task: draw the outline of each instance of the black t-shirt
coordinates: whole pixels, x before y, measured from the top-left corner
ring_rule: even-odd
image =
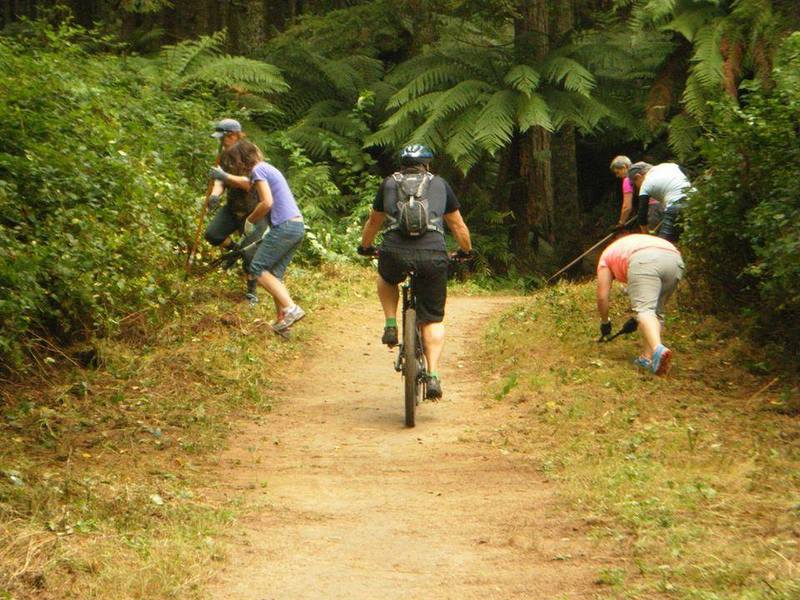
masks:
[[[384,232],[382,247],[388,248],[405,248],[419,250],[446,250],[444,236],[436,231],[430,231],[418,238],[409,238],[404,236],[397,230]],[[446,193],[446,202],[444,214],[452,213],[460,209],[460,204],[451,187],[446,181],[438,176],[433,177],[439,177],[443,183]],[[372,203],[372,209],[377,212],[384,212],[384,200],[383,195],[384,183],[379,188]]]

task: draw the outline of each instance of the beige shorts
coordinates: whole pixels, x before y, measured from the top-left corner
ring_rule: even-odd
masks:
[[[668,250],[654,249],[646,249],[634,253],[630,259],[628,267],[628,281],[627,292],[630,300],[631,308],[637,315],[642,314],[654,313],[662,321],[664,317],[664,306],[674,291],[683,275],[685,267],[680,254]]]

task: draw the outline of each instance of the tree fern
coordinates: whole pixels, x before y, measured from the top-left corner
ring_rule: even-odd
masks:
[[[206,61],[197,68],[185,73],[176,81],[177,87],[184,88],[199,83],[215,85],[222,85],[239,93],[244,93],[268,95],[288,90],[288,85],[276,67],[265,63],[238,56],[220,56]]]

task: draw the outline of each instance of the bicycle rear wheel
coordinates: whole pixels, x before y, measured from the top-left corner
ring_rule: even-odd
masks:
[[[403,327],[403,365],[405,400],[405,426],[410,427],[415,427],[415,412],[419,397],[420,388],[419,383],[419,363],[417,357],[417,332],[416,313],[414,309],[408,309],[405,313],[405,321]]]

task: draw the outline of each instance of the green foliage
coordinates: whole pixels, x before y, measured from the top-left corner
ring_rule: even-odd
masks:
[[[286,91],[288,87],[277,68],[269,64],[239,56],[233,57],[222,53],[227,33],[222,31],[211,35],[164,48],[157,60],[151,62],[147,70],[156,75],[167,88],[173,88],[179,91],[185,91],[199,87],[242,94],[253,94],[268,95]]]
[[[540,60],[518,61],[515,46],[520,40],[507,39],[507,34],[497,37],[484,34],[478,45],[472,41],[443,41],[398,66],[386,79],[397,89],[386,106],[393,111],[380,130],[366,139],[368,146],[397,147],[412,141],[427,144],[449,156],[463,172],[469,171],[483,158],[493,156],[501,149],[508,148],[516,134],[538,126],[550,131],[574,123],[583,133],[595,130],[601,120],[611,113],[594,93],[597,82],[595,76],[579,59],[579,45],[569,45],[556,49]]]
[[[698,183],[698,192],[687,208],[688,230],[686,239],[691,252],[693,273],[702,276],[714,301],[712,305],[751,316],[763,334],[792,348],[800,342],[800,198],[797,192],[797,183],[800,179],[800,120],[800,89],[796,84],[796,74],[800,68],[800,33],[795,33],[787,40],[774,73],[777,89],[767,93],[754,83],[746,98],[746,106],[741,109],[725,103],[717,105],[711,119],[712,126],[700,147],[709,175]]]
[[[162,91],[123,58],[86,52],[79,42],[85,31],[65,25],[56,31],[37,23],[24,43],[0,37],[0,135],[4,141],[0,158],[0,358],[5,366],[22,366],[32,348],[53,337],[65,342],[112,330],[120,317],[145,308],[163,306],[175,292],[182,250],[193,219],[200,178],[212,148],[205,133],[212,118],[213,98],[177,99]]]

